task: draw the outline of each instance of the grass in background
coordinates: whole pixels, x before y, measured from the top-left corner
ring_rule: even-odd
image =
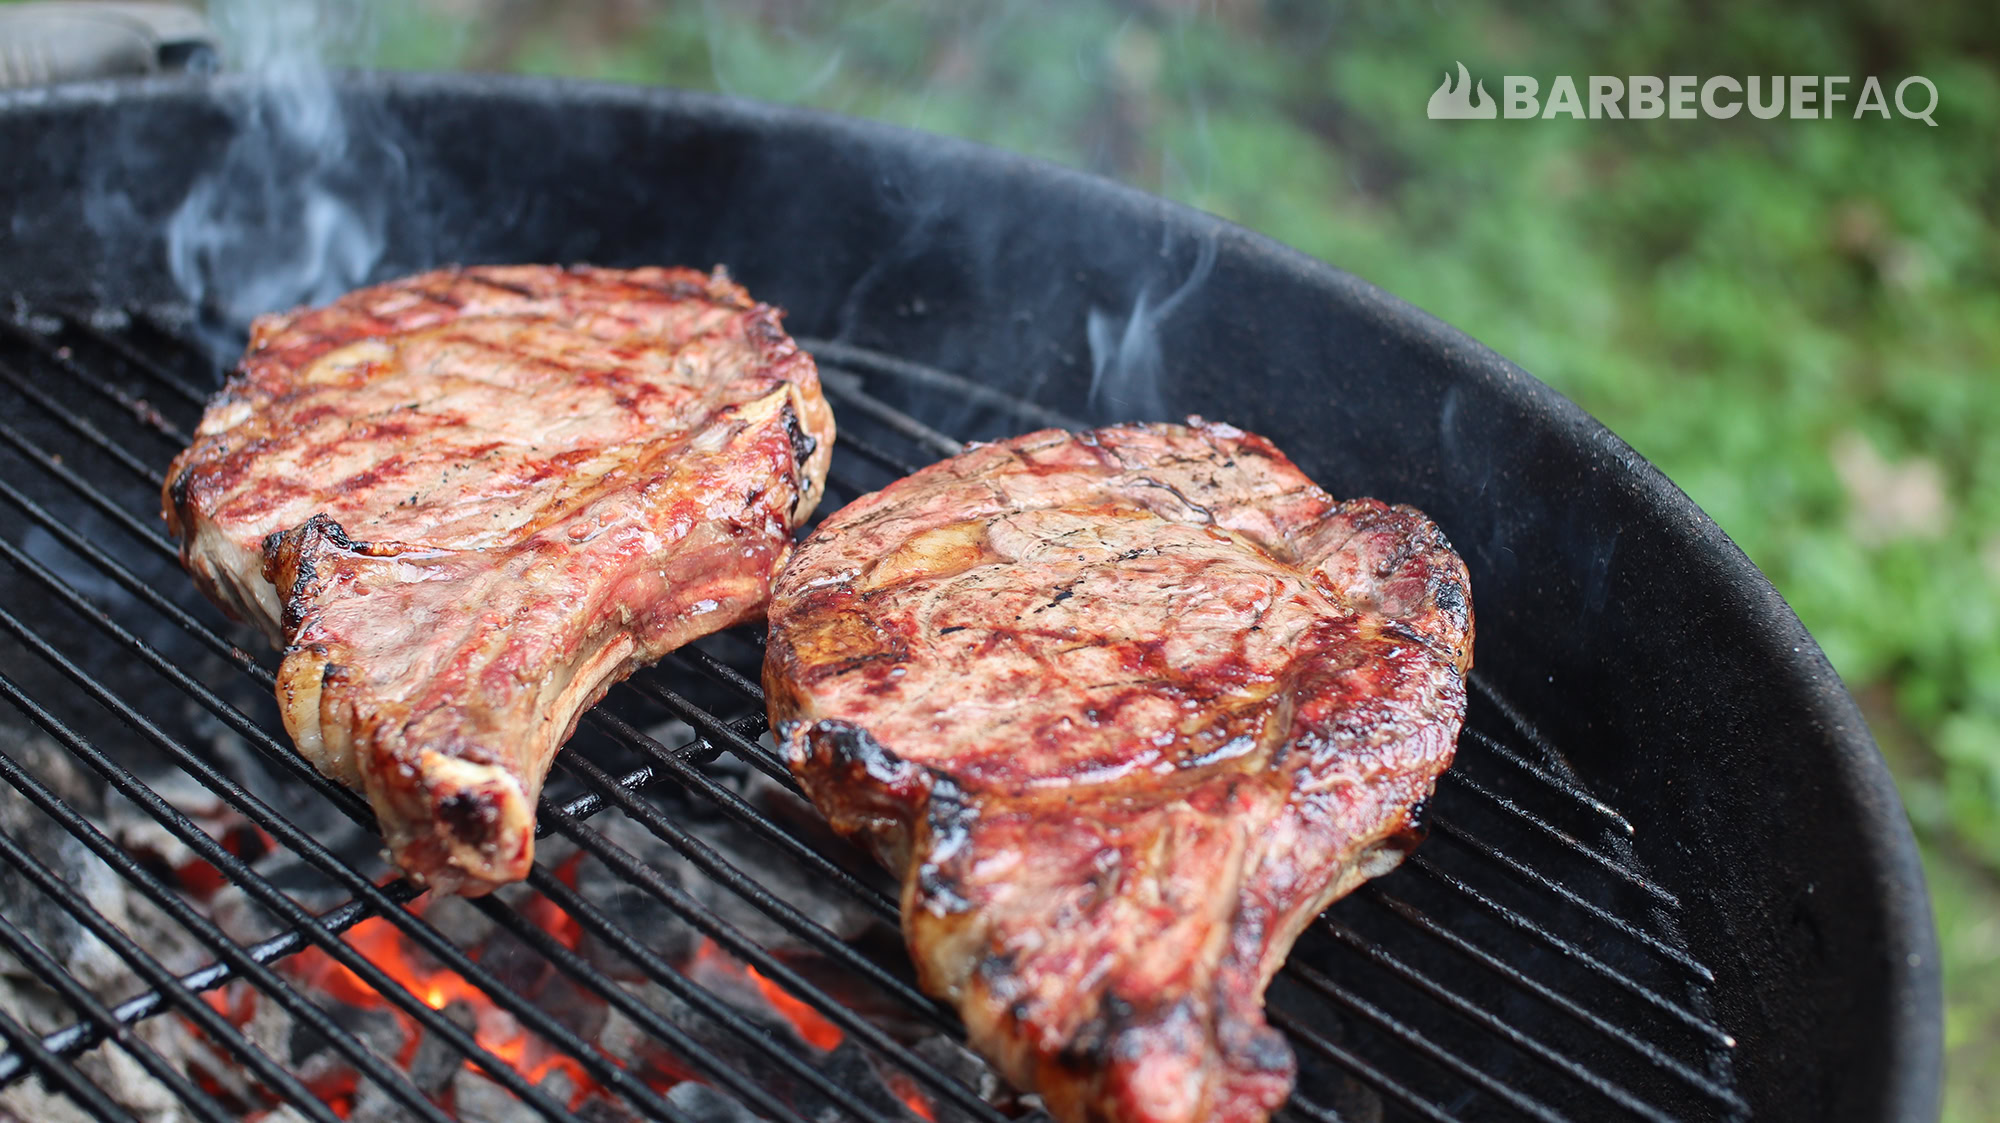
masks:
[[[1946,953],[1950,1121],[2000,1119],[2000,342],[2000,8],[1992,4],[1653,5],[1571,2],[1520,13],[1488,2],[1398,7],[1297,2],[920,4],[663,4],[382,0],[378,64],[559,73],[706,88],[812,105],[965,136],[1106,173],[1229,217],[1375,282],[1470,332],[1575,399],[1661,467],[1733,536],[1787,596],[1868,710],[1925,845]],[[1461,60],[1497,94],[1501,74],[1618,74],[1930,76],[1941,91],[1937,129],[1903,119],[1828,120],[1428,122],[1422,106],[1448,66]]]

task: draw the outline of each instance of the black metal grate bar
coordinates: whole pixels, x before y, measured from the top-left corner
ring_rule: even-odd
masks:
[[[363,957],[130,773],[38,708],[30,715],[124,796],[143,809],[184,844],[271,911],[302,930],[318,948],[522,1098],[547,1119],[563,1120],[573,1117],[509,1065],[478,1045],[469,1033],[393,981],[378,965]],[[77,683],[201,783],[317,867],[341,879],[410,932],[426,928],[419,923],[400,923],[411,915],[390,905],[375,887],[286,820],[219,773],[184,746],[77,668],[71,675]],[[343,1029],[344,1040],[334,1042],[354,1063],[410,1109],[428,1118],[447,1119],[402,1073],[387,1064]],[[234,944],[213,923],[195,912],[157,878],[132,862],[130,881],[213,947]],[[337,1030],[336,1024],[292,986],[285,984],[268,992],[296,1017],[308,1009]],[[0,608],[0,625],[53,661],[62,659],[40,636],[22,627],[13,615]],[[470,965],[456,948],[439,935],[430,951],[443,950]],[[259,964],[252,980],[277,979]],[[530,1016],[523,1002],[515,1017]],[[19,690],[1,679],[11,697]]]
[[[1077,419],[1006,393],[970,379],[931,367],[832,340],[802,338],[799,342],[821,362],[848,373],[864,372],[879,375],[960,401],[1005,412],[1038,426],[1049,428],[1080,428]]]
[[[141,522],[131,512],[108,497],[100,490],[69,469],[60,458],[23,436],[10,425],[0,421],[0,442],[11,447],[36,466],[63,483],[99,513],[110,519],[161,555],[170,558],[177,556],[177,551],[158,526]]]
[[[608,712],[597,717],[598,724],[622,742],[655,760],[685,786],[709,799],[740,825],[786,852],[793,859],[893,924],[901,918],[896,900],[868,886],[797,837],[777,826],[725,787],[714,782],[652,738]],[[600,781],[601,772],[589,765],[593,793],[602,792],[601,798],[624,805],[634,802],[629,795],[619,795],[617,789],[630,793],[631,785]]]
[[[1498,1079],[1348,989],[1309,967],[1296,965],[1293,972],[1313,991],[1352,1011],[1390,1035],[1409,1049],[1432,1060],[1528,1116],[1549,1123],[1567,1123],[1567,1118],[1545,1104]]]
[[[113,385],[75,362],[68,350],[57,346],[38,335],[15,325],[9,325],[7,329],[12,336],[61,371],[64,375],[114,403],[126,413],[141,421],[173,447],[170,452],[188,444],[189,436],[166,418],[146,400]]]
[[[859,378],[847,372],[834,369],[826,369],[821,372],[823,386],[830,396],[846,409],[854,410],[871,419],[882,423],[937,456],[952,456],[964,450],[963,442],[943,434],[874,398],[861,390]],[[885,456],[877,461],[908,475],[921,465]]]
[[[136,890],[250,980],[304,1024],[327,1038],[348,1060],[416,1114],[427,1119],[445,1118],[402,1075],[389,1067],[347,1031],[262,964],[254,963],[223,933],[82,816],[73,811],[6,757],[0,754],[0,775],[46,814],[58,822]],[[11,680],[0,675],[0,692],[70,751],[87,762],[98,753],[91,745],[31,699]],[[316,1099],[290,1076],[278,1070],[276,1086],[296,1108]],[[60,882],[37,886],[58,899],[67,899]]]
[[[1672,893],[1618,859],[1607,855],[1587,845],[1511,799],[1494,791],[1460,771],[1449,771],[1444,778],[1454,786],[1469,792],[1509,813],[1516,819],[1530,826],[1577,855],[1599,865],[1616,876],[1654,897],[1670,908],[1679,909],[1679,901]]]
[[[6,363],[0,361],[0,381],[62,422],[65,426],[132,473],[157,487],[163,484],[164,476],[105,435],[95,424],[79,416],[55,400]]]
[[[1321,926],[1356,951],[1422,991],[1468,1021],[1551,1066],[1636,1115],[1660,1123],[1671,1123],[1672,1117],[1557,1050],[1546,1045],[1432,979],[1337,920],[1328,917]],[[1319,990],[1316,981],[1325,978],[1308,969],[1300,974]]]
[[[117,1038],[117,1044],[154,1078],[166,1086],[201,1119],[225,1123],[231,1114],[119,1020],[109,1008],[13,924],[0,915],[0,944],[20,963],[53,988],[71,1008],[108,1036]],[[44,1043],[36,1039],[30,1051],[37,1050],[54,1060],[55,1054]],[[26,860],[20,864],[42,865],[15,845],[10,845],[9,853],[20,853]]]
[[[133,1118],[129,1113],[112,1101],[108,1095],[73,1067],[63,1063],[47,1051],[35,1036],[8,1014],[0,1011],[0,1040],[4,1040],[11,1049],[24,1052],[35,1070],[81,1105],[92,1117],[105,1123],[115,1123]]]
[[[64,305],[54,305],[50,309],[63,320],[65,329],[87,337],[92,343],[113,355],[116,362],[121,362],[170,390],[184,402],[199,407],[205,404],[208,394],[192,385],[183,378],[118,336],[99,328],[87,314]],[[40,340],[38,336],[15,325],[8,325],[23,341]],[[127,316],[127,322],[135,324],[150,324],[146,317],[137,313]],[[157,334],[166,335],[163,329],[154,324],[151,329]]]
[[[746,962],[795,997],[807,1003],[843,1031],[866,1043],[873,1051],[890,1058],[930,1088],[972,1114],[991,1123],[1004,1123],[1004,1118],[971,1089],[917,1055],[774,956],[733,925],[709,912],[682,890],[601,835],[557,814],[556,828],[612,868],[741,961]]]
[[[1585,899],[1564,885],[1510,854],[1474,836],[1450,820],[1435,819],[1434,824],[1440,833],[1514,875],[1529,881],[1661,956],[1679,965],[1702,982],[1714,982],[1713,973],[1697,960],[1653,935],[1640,929],[1602,907]]]
[[[1282,1008],[1273,1006],[1267,1012],[1269,1022],[1282,1030],[1295,1042],[1303,1044],[1413,1113],[1434,1123],[1457,1123],[1457,1117],[1414,1091],[1359,1054],[1328,1038]]]
[[[1407,859],[1407,864],[1453,889],[1502,921],[1566,954],[1579,964],[1712,1040],[1717,1045],[1725,1048],[1734,1047],[1735,1041],[1711,1021],[1611,966],[1576,945],[1478,890],[1440,867],[1426,855],[1416,854]]]
[[[1495,1113],[1552,1121],[1601,1115],[1606,1105],[1655,1123],[1688,1117],[1683,1092],[1739,1118],[1748,1110],[1726,1080],[1732,1037],[1699,1010],[1712,973],[1642,913],[1612,905],[1614,887],[1637,891],[1671,915],[1680,902],[1628,859],[1632,823],[1582,785],[1536,727],[1476,674],[1471,689],[1508,722],[1501,730],[1469,727],[1448,786],[1470,815],[1431,818],[1448,846],[1426,848],[1393,884],[1423,890],[1424,907],[1375,884],[1321,920],[1326,946],[1348,955],[1339,974],[1294,954],[1270,1016],[1300,1046],[1410,1116],[1443,1122]],[[324,1035],[359,1072],[417,1118],[447,1119],[399,1070],[341,1028],[270,965],[305,947],[317,947],[544,1118],[569,1119],[571,1112],[339,938],[361,920],[379,917],[646,1116],[677,1118],[658,1092],[502,982],[408,905],[420,892],[402,879],[378,885],[204,759],[18,615],[0,605],[0,629],[349,897],[313,916],[14,681],[0,676],[0,692],[102,778],[284,923],[274,936],[240,946],[3,753],[0,776],[216,956],[209,965],[176,977],[3,833],[0,857],[21,856],[26,878],[111,947],[149,989],[111,1006],[65,976],[26,934],[0,920],[0,945],[49,978],[78,1021],[41,1037],[1,1021],[0,1088],[32,1071],[100,1119],[126,1115],[67,1060],[111,1038],[206,1120],[227,1114],[128,1029],[165,1010],[180,1012],[278,1098],[322,1123],[334,1115],[199,996],[239,978]],[[693,800],[886,923],[897,919],[896,898],[749,803],[714,771],[725,752],[797,795],[790,771],[763,743],[763,692],[739,664],[695,644],[621,686],[584,724],[632,762],[613,766],[567,749],[556,773],[581,787],[566,799],[543,798],[537,835],[554,833],[835,1025],[859,1047],[973,1119],[1004,1120],[978,1093],[662,876],[587,820],[614,810],[858,986],[933,1028],[963,1033],[955,1014],[765,887],[759,877],[682,826],[654,798],[662,790]],[[0,560],[247,743],[266,762],[372,830],[367,804],[316,772],[266,727],[193,675],[173,652],[180,635],[269,690],[271,669],[168,595],[121,543],[95,539],[67,516],[73,502],[127,532],[153,566],[176,554],[149,511],[163,477],[112,430],[129,426],[165,455],[184,442],[192,425],[157,409],[146,388],[165,390],[167,410],[191,411],[203,397],[179,372],[205,361],[203,350],[157,316],[105,318],[56,307],[54,336],[36,322],[0,323],[17,356],[0,359],[0,387],[30,408],[0,424],[0,442],[30,473],[14,476],[0,457],[0,501],[173,628],[168,639],[127,626],[21,545],[0,537]],[[808,1114],[710,1047],[712,1029],[739,1043],[848,1118],[879,1118],[880,1110],[664,958],[624,924],[538,863],[528,887],[703,1020],[701,1031],[668,1019],[517,909],[487,897],[474,907],[576,985],[599,996],[679,1060],[768,1119],[798,1123]],[[829,491],[854,497],[963,443],[889,403],[930,398],[1035,426],[1077,426],[1073,419],[958,376],[836,342],[807,340],[842,419]],[[128,505],[39,438],[58,429],[139,485]],[[671,749],[620,712],[636,706],[661,710],[694,728],[696,740]],[[1561,1013],[1582,1037],[1524,1028],[1495,987]],[[1307,1083],[1285,1114],[1314,1121],[1346,1117]],[[1593,1043],[1603,1040],[1644,1063],[1610,1077]],[[1702,1041],[1700,1067],[1662,1042],[1668,1025]],[[751,710],[732,719],[701,700],[717,686]],[[1619,946],[1562,935],[1581,916]],[[1389,949],[1384,923],[1431,943]],[[181,353],[175,362],[156,357],[140,337]],[[1525,1076],[1501,1054],[1521,1057],[1538,1075]]]
[[[1509,982],[1607,1038],[1618,1043],[1717,1102],[1737,1111],[1748,1111],[1747,1106],[1736,1093],[1691,1068],[1653,1044],[1612,1023],[1574,1000],[1518,970],[1379,886],[1364,886],[1361,894],[1376,901],[1415,928],[1431,936],[1490,971],[1507,978]]]
[[[0,497],[20,510],[45,531],[58,539],[67,548],[116,581],[123,589],[166,617],[210,650],[228,660],[262,684],[272,685],[275,675],[252,655],[199,622],[130,570],[4,480],[0,480]]]
[[[1493,756],[1510,764],[1538,781],[1550,790],[1556,792],[1609,821],[1628,838],[1636,834],[1635,828],[1624,816],[1575,783],[1552,772],[1517,753],[1498,739],[1474,728],[1467,728],[1464,734]],[[1477,682],[1476,673],[1469,678]]]
[[[844,452],[852,452],[877,465],[900,476],[912,473],[920,466],[907,459],[882,450],[870,442],[856,441],[845,434],[836,435],[836,447]],[[830,490],[837,489],[857,498],[873,490],[841,474],[836,474],[830,471],[827,482]]]
[[[963,1032],[955,1016],[934,1000],[922,994],[859,953],[840,938],[764,889],[755,879],[673,823],[656,808],[619,789],[609,776],[585,759],[573,757],[564,763],[565,768],[584,777],[586,782],[715,880],[815,947],[833,961],[843,964],[915,1013],[950,1032]]]

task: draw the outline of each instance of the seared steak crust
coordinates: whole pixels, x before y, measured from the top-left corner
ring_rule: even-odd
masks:
[[[1418,810],[1451,759],[1462,718],[1472,630],[1465,566],[1420,512],[1367,499],[1334,502],[1263,438],[1194,418],[1189,425],[1131,425],[1074,435],[1050,430],[967,450],[833,514],[798,551],[774,589],[765,675],[771,719],[794,772],[837,828],[870,844],[902,877],[904,930],[924,987],[956,1003],[976,1046],[1068,1123],[1262,1121],[1289,1093],[1294,1059],[1260,1009],[1264,988],[1304,926],[1338,896],[1393,865],[1415,838]]]
[[[819,501],[834,431],[812,361],[780,328],[777,314],[719,274],[680,269],[611,270],[516,266],[443,270],[357,291],[329,305],[259,319],[241,366],[209,406],[193,445],[173,463],[162,503],[186,566],[210,598],[287,646],[277,685],[284,721],[300,751],[326,774],[366,791],[399,865],[440,891],[478,893],[523,876],[532,860],[533,809],[552,756],[586,707],[635,669],[694,637],[756,617],[790,549],[790,533]]]

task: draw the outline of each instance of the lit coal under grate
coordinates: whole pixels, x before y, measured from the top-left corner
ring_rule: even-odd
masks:
[[[998,1120],[1042,1117],[963,1047],[955,1014],[915,989],[897,930],[894,883],[824,828],[764,739],[760,636],[747,629],[708,638],[613,690],[560,755],[540,809],[538,863],[528,881],[477,901],[430,901],[385,865],[366,802],[321,777],[289,748],[270,696],[275,652],[208,606],[181,572],[157,514],[162,467],[186,443],[217,372],[183,316],[15,302],[0,328],[0,695],[0,1119],[153,1119],[173,1110],[204,1120]],[[1675,934],[1679,902],[1638,868],[1625,819],[1586,790],[1535,727],[1475,676],[1461,754],[1429,808],[1430,839],[1401,870],[1344,899],[1308,931],[1270,991],[1270,1019],[1293,1038],[1302,1076],[1285,1118],[1308,1119],[1740,1119],[1729,1036],[1707,1013],[1712,976]],[[991,438],[1070,420],[950,374],[836,343],[810,341],[841,423],[826,511],[960,447],[954,434]]]

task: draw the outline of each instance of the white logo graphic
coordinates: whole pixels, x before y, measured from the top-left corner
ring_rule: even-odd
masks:
[[[1853,77],[1844,75],[1715,75],[1703,79],[1694,75],[1556,75],[1544,93],[1541,80],[1529,75],[1504,75],[1500,81],[1501,97],[1491,97],[1459,61],[1455,87],[1450,70],[1427,102],[1427,117],[1434,120],[1551,119],[1730,119],[1745,111],[1753,118],[1829,119],[1839,115],[1859,121],[1872,116],[1889,120],[1891,101],[1879,76],[1865,76],[1855,93]],[[1893,104],[1898,115],[1937,128],[1938,87],[1924,75],[1909,75],[1894,84]]]
[[[1458,84],[1454,91],[1449,71],[1429,100],[1426,115],[1431,119],[1465,120],[1470,119],[1495,119],[1498,111],[1497,103],[1487,95],[1481,81],[1476,88],[1463,63],[1457,63]]]

